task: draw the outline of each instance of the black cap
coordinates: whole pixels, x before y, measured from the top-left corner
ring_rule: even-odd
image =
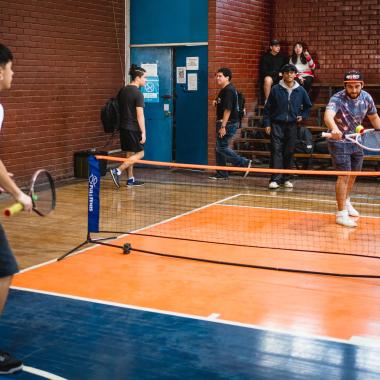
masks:
[[[270,46],[280,45],[280,41],[276,39],[272,39],[270,42]]]
[[[356,70],[351,70],[347,72],[346,72],[344,76],[344,82],[362,82],[363,80],[363,78],[362,73]]]
[[[298,71],[295,65],[291,64],[286,64],[281,68],[280,72],[282,73],[287,72],[292,72],[292,71],[296,73],[298,72]]]

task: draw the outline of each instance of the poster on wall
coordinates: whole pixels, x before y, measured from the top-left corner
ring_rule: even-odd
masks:
[[[158,65],[155,63],[143,63],[145,64],[141,64],[141,67],[146,70],[146,76],[149,77],[157,77],[158,75]]]
[[[144,99],[146,103],[158,103],[159,101],[159,77],[157,76],[148,76],[147,79],[145,86],[141,88],[142,94],[143,92]]]
[[[197,91],[198,87],[197,82],[197,73],[189,73],[188,76],[188,91]]]
[[[186,84],[186,67],[177,67],[177,84]]]
[[[186,69],[189,70],[199,70],[199,57],[186,57]]]

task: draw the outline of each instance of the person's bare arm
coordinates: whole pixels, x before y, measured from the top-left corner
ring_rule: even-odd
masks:
[[[0,187],[10,194],[11,194],[14,199],[19,202],[24,206],[24,211],[30,211],[32,208],[32,201],[30,197],[21,191],[21,190],[10,177],[2,161],[0,159]]]
[[[144,114],[144,108],[142,107],[136,107],[137,119],[141,131],[142,137],[140,143],[143,144],[145,143],[146,139],[145,119]]]
[[[380,130],[380,118],[378,114],[376,113],[377,114],[368,115],[368,119],[369,119],[374,129],[379,130]]]
[[[338,140],[342,138],[342,133],[339,129],[335,122],[334,118],[336,114],[334,111],[330,110],[326,110],[324,114],[324,122],[327,127],[330,131],[331,135],[331,138]]]

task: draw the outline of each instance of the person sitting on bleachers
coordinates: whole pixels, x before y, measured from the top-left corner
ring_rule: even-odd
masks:
[[[264,96],[266,101],[269,95],[272,85],[279,83],[280,79],[280,70],[287,62],[286,57],[280,53],[281,48],[279,40],[273,38],[270,43],[270,50],[263,55],[260,65],[260,74],[261,82],[263,85]]]
[[[304,87],[309,94],[314,77],[315,64],[311,56],[308,51],[307,46],[302,42],[297,42],[293,47],[292,54],[290,58],[289,63],[295,65],[298,71],[297,75],[295,80]]]

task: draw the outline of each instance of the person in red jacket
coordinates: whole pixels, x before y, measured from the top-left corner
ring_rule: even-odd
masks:
[[[316,66],[306,46],[303,42],[297,42],[293,47],[292,54],[289,63],[295,65],[298,71],[295,79],[299,84],[303,86],[309,94],[314,77],[314,71]]]

